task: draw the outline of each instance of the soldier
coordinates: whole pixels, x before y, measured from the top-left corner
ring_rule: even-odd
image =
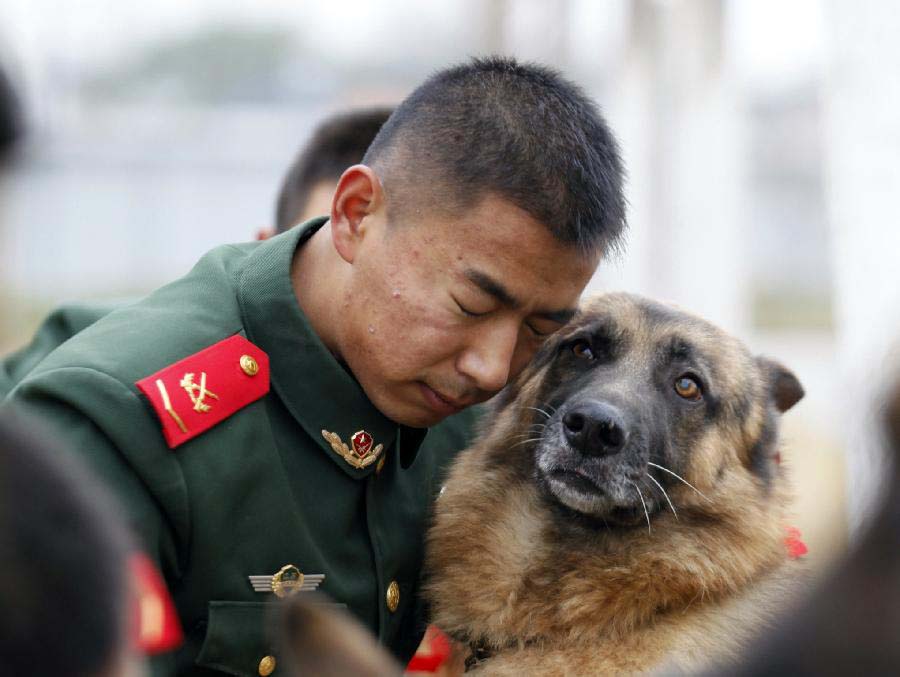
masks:
[[[262,230],[256,235],[259,240],[284,232],[296,224],[330,212],[332,192],[344,169],[362,160],[366,150],[392,110],[387,108],[370,108],[345,113],[326,119],[316,129],[311,139],[298,153],[283,181],[277,201],[275,228]],[[53,310],[43,322],[28,345],[0,360],[0,401],[29,372],[46,356],[65,341],[124,303],[108,302],[104,303],[67,303]],[[3,129],[12,129],[12,121],[4,125],[4,116],[0,113],[0,159],[2,159]],[[0,72],[0,102],[3,98],[3,80]]]
[[[548,69],[493,57],[440,71],[415,90],[392,114],[359,164],[345,170],[334,191],[330,213],[264,242],[219,247],[203,257],[187,276],[96,322],[45,359],[10,395],[5,406],[26,409],[67,440],[127,502],[130,519],[167,579],[184,627],[185,645],[154,667],[162,674],[276,674],[279,656],[265,636],[263,617],[275,597],[319,588],[348,609],[405,663],[424,632],[417,592],[424,524],[443,467],[460,447],[432,425],[494,395],[573,314],[578,298],[604,252],[618,243],[625,225],[621,164],[615,142],[593,103],[576,87]]]

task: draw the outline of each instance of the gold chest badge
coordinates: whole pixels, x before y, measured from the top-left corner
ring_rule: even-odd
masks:
[[[372,436],[363,430],[358,431],[351,436],[351,447],[347,446],[337,434],[323,429],[321,433],[324,439],[328,441],[333,451],[339,455],[350,465],[357,469],[366,468],[377,460],[383,449],[383,444],[375,445]]]
[[[326,577],[322,574],[303,574],[296,565],[289,564],[284,566],[273,575],[252,575],[248,577],[252,587],[256,592],[267,593],[273,593],[280,598],[289,597],[299,592],[310,592],[316,590]]]

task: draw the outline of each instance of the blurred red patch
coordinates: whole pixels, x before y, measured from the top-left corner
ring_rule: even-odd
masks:
[[[800,530],[795,527],[789,527],[784,541],[787,548],[789,558],[796,559],[805,555],[808,553],[808,548],[802,539]]]
[[[144,553],[136,553],[129,559],[129,566],[134,586],[135,594],[132,621],[132,645],[145,654],[157,654],[173,650],[182,644],[183,634],[176,610],[161,575],[151,560]]]

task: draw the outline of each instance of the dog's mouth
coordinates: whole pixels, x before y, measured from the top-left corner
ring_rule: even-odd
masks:
[[[563,483],[577,491],[588,495],[593,494],[603,494],[603,488],[598,485],[597,481],[586,472],[582,470],[576,470],[556,469],[549,474],[553,480]]]
[[[648,492],[640,489],[639,470],[629,464],[624,467],[590,468],[569,465],[561,466],[547,466],[539,462],[539,470],[549,497],[567,508],[592,517],[601,519],[609,524],[630,525],[649,519],[657,507]]]

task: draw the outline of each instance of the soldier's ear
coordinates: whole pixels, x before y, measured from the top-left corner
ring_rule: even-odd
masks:
[[[366,220],[380,210],[385,200],[380,180],[373,169],[364,165],[354,165],[344,171],[338,182],[332,201],[331,212],[331,224],[332,238],[336,251],[347,263],[353,263],[360,243],[368,231]]]
[[[793,372],[775,360],[765,357],[758,357],[757,361],[760,366],[767,381],[769,394],[779,412],[783,413],[787,411],[803,398],[805,392],[799,380]]]

